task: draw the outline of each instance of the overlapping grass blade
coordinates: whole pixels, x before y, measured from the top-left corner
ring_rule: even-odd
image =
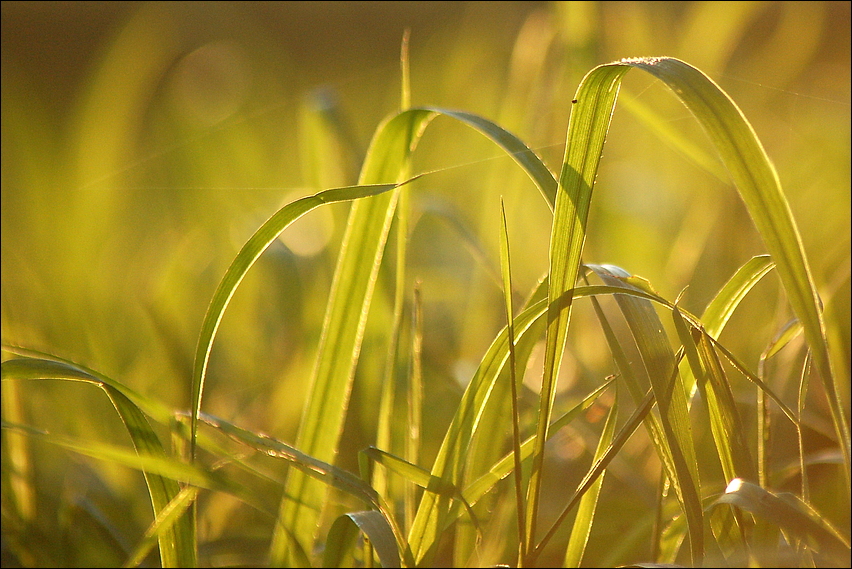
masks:
[[[487,472],[466,486],[463,492],[463,496],[470,504],[474,504],[484,495],[493,488],[496,483],[510,474],[515,467],[514,462],[514,451],[502,457],[499,461],[489,468]],[[590,393],[582,400],[552,423],[548,433],[552,436],[581,415],[586,410],[598,399],[605,389],[616,379],[613,377],[608,379]],[[528,461],[532,454],[535,441],[534,437],[529,437],[521,444],[520,451],[522,461]]]
[[[406,443],[405,448],[407,461],[412,464],[418,464],[420,455],[423,397],[422,374],[422,344],[423,340],[422,321],[422,299],[419,287],[419,283],[415,283],[412,325],[412,342],[410,371],[408,381],[408,396],[407,400],[408,418]],[[411,527],[416,511],[416,490],[414,486],[408,485],[405,494],[405,519],[406,527]]]
[[[747,294],[774,266],[770,256],[766,255],[758,255],[746,262],[725,284],[707,306],[700,319],[701,325],[706,333],[717,340],[722,331],[739,304]],[[693,372],[693,366],[682,369],[684,383],[691,399],[696,391],[696,377]],[[683,343],[685,338],[680,338]],[[684,347],[690,342],[685,342]]]
[[[730,388],[721,396],[717,394],[717,386],[727,385],[723,370],[715,365],[716,361],[707,361],[709,355],[706,351],[707,343],[703,341],[701,334],[695,335],[690,333],[679,309],[675,307],[672,313],[676,331],[683,347],[698,389],[707,405],[711,429],[723,472],[726,481],[738,476],[754,478],[756,471],[750,458],[747,446],[743,444],[741,424],[738,431],[734,424],[739,423],[737,411],[731,398],[726,397]],[[711,388],[707,388],[708,375],[712,375]],[[702,349],[699,354],[699,344]]]
[[[367,482],[347,471],[303,453],[294,447],[267,435],[259,435],[216,417],[202,413],[200,419],[205,423],[219,430],[230,437],[254,449],[271,456],[284,459],[299,471],[329,487],[334,487],[364,501],[385,519],[387,526],[391,529],[397,544],[401,551],[406,552],[402,534],[381,498]],[[296,542],[287,544],[292,546],[301,544],[288,529],[282,538]],[[297,547],[295,556],[302,565],[307,560]]]
[[[462,476],[467,457],[466,452],[477,430],[481,416],[496,382],[508,359],[508,339],[505,327],[492,343],[465,391],[439,450],[431,471],[432,475],[457,486],[464,481]],[[451,502],[450,498],[428,494],[423,494],[408,540],[416,561],[427,565],[448,518]],[[534,342],[540,330],[545,309],[545,300],[539,300],[517,316],[514,321],[517,342]]]
[[[576,285],[584,240],[592,188],[616,98],[621,77],[627,70],[619,68],[597,68],[603,71],[588,74],[579,87],[568,128],[566,149],[554,205],[554,218],[551,232],[547,324],[545,350],[545,359],[536,428],[536,445],[527,501],[528,543],[534,543],[540,496],[544,446],[550,421],[556,380],[561,362],[570,317],[571,297],[564,294]]]
[[[846,459],[847,490],[849,486],[849,435],[831,370],[823,321],[815,288],[796,227],[774,170],[750,125],[730,98],[700,71],[679,60],[668,58],[641,58],[621,61],[597,67],[587,74],[577,91],[569,127],[565,157],[557,193],[553,229],[551,237],[549,311],[545,363],[538,429],[539,445],[528,502],[531,534],[535,534],[535,518],[538,507],[543,445],[546,438],[552,395],[570,317],[570,301],[559,307],[553,303],[575,285],[586,231],[585,227],[595,174],[622,77],[630,67],[638,67],[661,79],[690,109],[716,146],[777,266],[793,309],[802,321],[829,399],[834,423]],[[693,504],[687,507],[693,540],[701,540],[701,534],[695,524],[700,521]],[[695,553],[700,552],[700,541],[693,544]]]
[[[764,489],[756,484],[739,479],[733,479],[723,494],[712,504],[710,508],[723,504],[730,504],[750,512],[803,540],[818,553],[822,554],[822,562],[833,565],[838,562],[848,562],[850,551],[850,540],[827,522],[825,518],[792,494],[786,493],[775,494]]]
[[[509,353],[509,377],[511,396],[512,428],[512,446],[514,461],[514,481],[519,532],[518,536],[520,547],[520,559],[524,558],[527,550],[526,531],[526,524],[524,514],[523,473],[521,466],[521,450],[519,404],[517,390],[514,321],[514,312],[512,298],[511,264],[505,208],[501,197],[501,214],[500,247],[501,271],[503,282],[503,292],[507,322],[507,334]]]
[[[612,65],[629,65],[643,69],[664,82],[684,103],[698,120],[714,144],[730,174],[775,264],[792,309],[801,322],[817,369],[822,379],[838,439],[845,461],[847,499],[850,492],[850,441],[849,430],[835,382],[826,336],[826,329],[819,298],[796,224],[774,168],[751,126],[735,103],[708,77],[690,65],[673,58],[645,58],[623,61]]]
[[[329,463],[336,455],[368,312],[385,243],[398,198],[398,192],[390,192],[370,199],[355,202],[352,207],[334,275],[312,378],[295,445],[307,454]],[[409,155],[426,125],[436,115],[430,111],[410,110],[397,114],[379,127],[366,157],[359,180],[361,184],[386,184],[399,181],[405,170]],[[288,545],[281,528],[289,527],[306,548],[311,549],[317,528],[318,516],[323,504],[326,488],[299,472],[292,472],[289,476],[270,551],[271,564],[278,566],[286,562]]]
[[[673,471],[668,473],[686,515],[689,528],[693,559],[700,559],[703,554],[703,529],[700,500],[700,484],[685,391],[682,381],[677,380],[668,396],[668,380],[675,365],[675,358],[661,323],[651,303],[644,299],[618,294],[615,298],[623,313],[640,353],[643,364],[640,368],[651,385],[657,398],[662,437],[653,437],[661,456],[670,457]],[[628,288],[634,287],[626,281],[631,275],[622,269],[612,266],[588,265],[606,284]]]
[[[166,507],[161,510],[123,567],[135,567],[142,563],[149,552],[157,543],[161,534],[168,532],[194,502],[198,494],[198,488],[193,486],[185,486]]]
[[[489,120],[476,114],[455,110],[436,107],[422,107],[422,109],[450,117],[468,125],[492,140],[507,152],[523,169],[536,185],[551,210],[554,208],[555,203],[557,183],[554,176],[539,157],[532,150],[513,134]]]
[[[130,436],[136,453],[121,451],[112,452],[93,443],[83,443],[76,445],[55,435],[43,435],[47,440],[83,453],[110,460],[118,461],[143,471],[156,518],[180,492],[180,487],[171,469],[183,470],[185,465],[167,456],[162,444],[152,429],[145,415],[133,401],[122,393],[126,388],[100,374],[96,375],[68,363],[46,359],[16,358],[2,363],[2,379],[59,379],[91,383],[103,389],[115,407]],[[180,520],[158,536],[162,565],[169,567],[190,567],[196,565],[196,552],[194,520],[189,516],[182,516]]]
[[[610,444],[606,448],[592,466],[563,510],[542,539],[528,555],[529,566],[534,566],[536,560],[546,546],[555,534],[558,528],[567,516],[595,483],[608,465],[645,419],[656,402],[653,389],[649,389],[645,396]]]
[[[354,543],[359,532],[363,532],[369,539],[370,543],[375,550],[383,567],[396,568],[401,567],[400,561],[393,532],[386,519],[378,511],[370,510],[344,514],[337,518],[330,528],[323,557],[323,567],[346,567],[343,563],[347,553]]]
[[[568,543],[563,563],[563,567],[579,567],[586,547],[595,515],[598,499],[604,478],[603,470],[600,475],[581,499]],[[618,395],[616,390],[616,397],[608,414],[603,430],[593,457],[593,464],[601,459],[612,442],[618,414]]]

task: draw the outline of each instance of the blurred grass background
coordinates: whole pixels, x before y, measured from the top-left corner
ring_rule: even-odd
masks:
[[[558,171],[572,98],[580,79],[594,66],[624,57],[665,55],[683,59],[710,75],[744,111],[775,164],[800,230],[825,309],[838,377],[848,407],[850,364],[850,4],[846,2],[294,2],[136,3],[3,2],[2,24],[2,342],[39,349],[83,363],[175,408],[188,409],[191,362],[199,328],[214,288],[241,245],[282,204],[325,188],[352,184],[376,124],[399,105],[399,47],[404,28],[411,28],[412,102],[477,112],[518,135]],[[516,293],[525,296],[546,269],[551,214],[529,180],[508,157],[474,131],[446,120],[431,127],[414,156],[414,172],[439,170],[414,184],[409,276],[423,281],[425,430],[427,467],[463,387],[503,320],[499,285],[490,276],[498,269],[499,196],[506,200]],[[601,165],[584,257],[587,262],[615,264],[648,279],[670,300],[689,284],[683,306],[698,314],[735,269],[764,249],[731,184],[660,139],[628,104],[618,104]],[[303,218],[262,257],[232,301],[213,350],[204,408],[237,424],[294,440],[348,206],[326,207]],[[31,448],[38,503],[68,512],[77,496],[111,496],[112,510],[130,513],[118,522],[139,531],[151,522],[138,473],[81,459],[33,444]],[[4,415],[57,432],[126,444],[113,409],[87,386],[39,384],[11,386],[3,382]],[[384,269],[371,313],[339,463],[356,472],[355,452],[372,442],[392,296]],[[747,298],[720,339],[754,370],[762,349],[791,315],[774,275]],[[613,369],[589,303],[577,303],[563,379],[563,398],[586,392]],[[714,150],[689,114],[664,88],[644,76],[629,74],[621,96],[656,112],[655,125],[672,129],[715,160]],[[636,462],[615,478],[633,494],[622,506],[642,510],[656,491],[656,456],[637,443]],[[771,386],[793,403],[797,392],[795,349],[789,348],[770,365]],[[828,445],[832,430],[818,392],[810,435],[814,449]],[[629,516],[617,516],[609,527],[595,526],[589,552],[629,530]],[[554,445],[565,464],[588,450],[581,432]],[[208,538],[229,535],[236,525],[222,514],[200,528]],[[848,533],[848,513],[832,511],[831,487],[818,500]],[[753,389],[743,385],[743,404],[753,406]],[[796,456],[779,449],[776,467]]]

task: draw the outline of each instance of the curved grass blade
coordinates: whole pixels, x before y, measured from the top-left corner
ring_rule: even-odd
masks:
[[[502,148],[521,166],[538,188],[551,210],[553,210],[555,203],[557,183],[554,176],[539,157],[526,145],[514,135],[491,121],[473,113],[435,107],[422,107],[422,109],[450,117],[468,125],[489,138]]]
[[[770,256],[766,255],[758,255],[746,262],[725,284],[707,306],[700,319],[701,325],[706,333],[717,340],[735,310],[745,296],[775,265]],[[697,390],[694,366],[682,369],[684,384],[691,400]],[[681,340],[685,348],[689,343],[681,336]]]
[[[826,336],[826,329],[819,298],[796,224],[774,168],[751,126],[735,103],[708,77],[690,65],[673,58],[646,58],[619,62],[612,65],[630,65],[644,70],[661,80],[679,97],[695,116],[716,147],[736,186],[774,262],[793,311],[802,323],[806,338],[825,389],[834,425],[845,461],[847,500],[850,492],[850,440],[849,429],[835,382]]]
[[[250,268],[280,233],[301,216],[322,205],[344,201],[350,201],[387,192],[396,188],[401,184],[390,183],[386,184],[370,184],[331,189],[295,201],[283,207],[260,227],[246,243],[232,263],[216,290],[206,313],[200,335],[193,368],[191,445],[194,452],[198,418],[200,411],[210,352],[219,325],[232,296]]]
[[[706,332],[715,339],[719,338],[722,330],[741,301],[752,288],[771,270],[776,266],[770,255],[758,255],[746,262],[725,284],[708,305],[701,317],[701,321]]]
[[[595,483],[606,467],[638,428],[652,408],[656,400],[652,388],[647,393],[628,420],[602,454],[593,464],[587,474],[580,483],[574,494],[544,537],[529,554],[527,566],[534,566],[536,560],[555,533],[568,514]]]
[[[556,193],[553,224],[551,233],[547,323],[544,365],[536,431],[536,440],[531,477],[527,499],[528,543],[534,543],[540,496],[544,446],[547,436],[555,391],[555,384],[562,358],[570,316],[571,296],[564,295],[576,285],[586,230],[586,226],[592,189],[621,79],[627,68],[598,68],[586,76],[579,87],[569,122],[565,156]]]
[[[479,419],[488,403],[495,384],[508,359],[507,329],[505,327],[492,343],[473,378],[467,387],[436,458],[431,471],[432,475],[456,485],[461,484],[467,450],[479,426]],[[442,531],[453,520],[457,519],[460,514],[451,504],[449,498],[427,494],[421,499],[414,525],[409,533],[409,542],[413,554],[419,563],[431,554]],[[525,343],[537,340],[544,324],[547,303],[543,296],[547,280],[543,281],[531,298],[530,305],[514,319],[518,352],[526,353]],[[512,471],[512,458],[510,454],[479,477],[463,494],[472,505],[495,483]],[[619,287],[590,286],[577,288],[567,293],[577,297],[618,292],[642,298],[654,299],[667,304],[664,300],[643,291],[626,289]],[[534,437],[522,444],[522,454],[532,453],[536,443]]]
[[[797,230],[776,173],[750,125],[730,98],[703,73],[683,62],[672,58],[642,58],[621,61],[597,67],[588,73],[578,89],[569,125],[565,157],[557,191],[553,228],[551,236],[549,310],[545,363],[538,429],[538,445],[529,502],[530,531],[534,535],[539,492],[543,448],[551,405],[550,400],[564,345],[570,313],[570,302],[564,307],[555,307],[554,302],[575,285],[584,240],[589,204],[597,167],[623,75],[632,67],[643,69],[664,82],[686,105],[698,120],[718,150],[776,264],[793,310],[802,321],[829,399],[833,420],[845,458],[848,494],[849,488],[849,431],[835,384],[828,353],[825,329],[818,298]],[[700,534],[693,528],[693,537],[700,540]]]
[[[693,559],[700,559],[703,554],[703,528],[700,499],[700,485],[684,386],[679,377],[668,396],[668,379],[675,365],[675,358],[659,318],[650,302],[639,298],[617,294],[615,298],[619,305],[638,347],[647,377],[654,391],[658,404],[662,438],[653,437],[661,456],[671,457],[673,471],[668,473],[686,515],[689,528]],[[634,287],[626,281],[631,275],[622,269],[612,266],[587,265],[609,286]]]
[[[21,379],[58,379],[77,380],[97,384],[101,383],[109,386],[123,394],[135,404],[145,414],[161,424],[168,425],[172,419],[172,409],[158,401],[147,397],[137,392],[121,383],[76,362],[37,350],[4,344],[1,349],[7,352],[22,356],[22,358],[11,359],[3,362],[4,374],[8,372],[10,378],[15,377]]]
[[[674,325],[685,352],[692,378],[697,378],[696,385],[707,405],[711,430],[722,469],[726,480],[739,476],[754,478],[756,472],[747,447],[742,439],[742,426],[739,422],[739,416],[732,397],[725,397],[731,392],[723,371],[714,357],[710,362],[710,355],[707,351],[707,343],[702,339],[704,335],[690,333],[679,309],[675,307],[672,313]],[[710,376],[710,389],[706,387]],[[728,386],[726,391],[722,386]]]
[[[353,203],[334,275],[312,378],[295,445],[305,453],[325,462],[333,461],[337,451],[373,291],[399,192],[392,191]],[[422,110],[408,110],[395,115],[380,126],[373,139],[359,179],[360,184],[379,183],[392,189],[402,184],[386,183],[400,180],[406,170],[409,155],[434,113]],[[270,550],[271,565],[293,564],[295,560],[287,560],[287,540],[283,539],[282,527],[290,528],[306,549],[311,550],[327,488],[297,471],[289,474],[285,493]]]
[[[369,539],[372,546],[375,550],[383,567],[396,568],[401,567],[400,561],[393,532],[385,518],[378,512],[374,510],[343,514],[337,518],[330,528],[326,543],[326,547],[323,558],[323,567],[346,567],[343,563],[346,555],[354,543],[359,532],[363,532]]]
[[[157,544],[160,535],[170,530],[172,526],[176,523],[195,500],[198,493],[198,488],[193,486],[185,486],[166,507],[161,510],[123,567],[130,568],[135,567],[142,563],[152,548]]]
[[[202,412],[200,419],[205,423],[247,446],[271,456],[285,460],[304,474],[328,486],[332,486],[355,497],[360,499],[373,508],[385,518],[388,525],[392,530],[400,550],[406,551],[402,535],[381,498],[371,486],[354,474],[308,455],[285,443],[267,435],[257,434]],[[290,547],[301,546],[297,537],[284,527],[285,533],[283,539],[290,539]],[[295,556],[302,566],[307,559],[302,550],[297,547]]]
[[[467,451],[477,430],[481,416],[496,382],[508,359],[507,331],[505,327],[490,346],[464,393],[439,450],[431,471],[432,475],[457,486],[462,483]],[[446,524],[451,506],[451,498],[428,493],[423,495],[408,540],[417,564],[429,564],[429,558],[434,552],[438,539]],[[518,343],[534,341],[540,328],[546,305],[544,300],[540,300],[519,314],[514,322]]]
[[[726,490],[710,507],[727,503],[750,512],[803,540],[818,553],[822,555],[822,562],[833,565],[838,562],[848,562],[850,551],[850,540],[827,522],[824,518],[794,495],[787,493],[776,494],[768,491],[755,484],[738,478],[731,481]]]
[[[128,460],[136,459],[139,469],[143,471],[152,504],[155,518],[179,494],[180,487],[176,480],[159,471],[154,465],[161,462],[177,466],[182,464],[168,457],[160,441],[152,429],[144,413],[121,391],[127,389],[99,374],[97,376],[75,366],[61,362],[43,359],[15,358],[2,363],[2,379],[61,379],[91,383],[103,389],[115,407],[131,438],[135,451]],[[162,564],[168,567],[191,567],[197,564],[194,521],[188,516],[184,516],[168,530],[158,536]],[[80,445],[77,452],[85,452],[85,448]],[[51,435],[48,442],[54,442]]]

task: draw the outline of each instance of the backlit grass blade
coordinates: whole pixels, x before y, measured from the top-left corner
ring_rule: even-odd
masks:
[[[508,339],[505,327],[491,344],[464,393],[448,429],[431,470],[431,474],[456,486],[463,482],[463,473],[467,458],[466,454],[479,425],[480,419],[496,382],[508,359]],[[447,520],[451,503],[449,498],[428,493],[423,495],[408,540],[417,563],[428,565]],[[541,320],[545,312],[545,300],[540,300],[521,312],[514,320],[517,342],[534,342],[540,332]]]
[[[707,306],[700,320],[705,332],[717,340],[723,329],[741,301],[754,286],[774,267],[774,263],[768,255],[760,255],[754,257],[745,263],[725,284]],[[696,390],[695,376],[692,368],[691,366],[682,370],[685,385],[691,400]]]
[[[769,255],[758,255],[746,262],[725,284],[708,305],[701,317],[701,321],[707,334],[717,339],[736,308],[749,291],[776,265]]]
[[[76,362],[41,351],[4,344],[2,350],[23,357],[4,361],[4,374],[9,373],[9,378],[16,377],[22,379],[59,379],[76,380],[93,383],[102,383],[111,387],[120,392],[133,402],[140,410],[160,424],[168,425],[172,418],[173,410],[159,401],[146,397],[125,385]]]
[[[478,131],[492,140],[502,148],[521,166],[538,188],[551,210],[554,208],[557,183],[554,176],[539,157],[516,136],[489,120],[472,113],[436,107],[422,107],[426,110],[454,118]]]
[[[180,493],[180,487],[176,480],[161,472],[154,464],[162,462],[180,468],[181,463],[167,456],[163,447],[144,414],[118,387],[118,382],[108,380],[100,374],[96,376],[71,364],[43,359],[17,358],[2,363],[2,379],[61,379],[91,383],[103,389],[115,407],[130,436],[135,449],[128,460],[137,460],[138,468],[143,471],[155,517]],[[184,516],[167,531],[160,534],[158,538],[162,563],[168,567],[191,567],[197,564],[194,523],[190,516]],[[58,440],[55,435],[49,435],[47,440],[54,443]],[[85,446],[81,446],[77,452],[85,452]]]
[[[501,214],[500,247],[501,271],[503,282],[503,292],[507,322],[507,334],[509,353],[509,379],[511,390],[512,433],[512,445],[514,460],[514,477],[517,514],[519,530],[518,535],[520,547],[520,559],[524,558],[527,550],[526,533],[526,524],[524,514],[523,471],[521,467],[521,451],[519,407],[517,388],[514,325],[513,326],[514,314],[512,294],[511,265],[507,225],[504,205],[501,197]]]
[[[577,92],[570,122],[564,162],[557,192],[550,255],[550,306],[542,393],[538,426],[539,444],[529,498],[530,532],[534,536],[536,514],[538,507],[543,445],[547,429],[554,383],[558,370],[570,315],[570,306],[556,307],[553,303],[575,284],[586,232],[585,227],[595,174],[622,77],[630,67],[638,67],[660,79],[685,103],[710,137],[732,177],[776,265],[794,311],[802,321],[829,399],[834,423],[846,461],[847,491],[849,487],[849,434],[832,374],[825,335],[825,328],[815,288],[796,227],[776,174],[753,130],[733,101],[705,75],[682,61],[670,58],[641,58],[621,61],[597,67],[586,75]],[[697,528],[693,528],[693,538],[700,539]]]
[[[326,486],[331,486],[358,498],[373,508],[385,518],[395,537],[397,544],[402,551],[406,551],[401,531],[397,527],[382,499],[370,485],[354,474],[308,455],[289,445],[272,437],[251,432],[219,418],[202,413],[201,420],[232,438],[250,447],[267,455],[283,459],[301,472]],[[296,548],[296,559],[302,566],[306,560],[300,548]],[[294,540],[295,536],[286,530],[282,539]],[[296,545],[301,543],[296,539]]]
[[[495,484],[510,474],[515,467],[514,460],[514,452],[505,455],[484,474],[466,486],[463,492],[463,496],[471,505],[476,503],[480,498],[493,488]],[[614,378],[609,378],[568,411],[552,423],[548,433],[552,436],[581,415],[586,410],[598,399],[605,389],[610,386]],[[532,454],[535,441],[534,437],[529,437],[521,445],[520,452],[522,460],[527,461]]]
[[[621,79],[627,68],[598,68],[586,76],[579,87],[569,122],[565,156],[559,180],[554,207],[554,218],[551,232],[547,323],[544,366],[541,387],[538,418],[536,424],[536,440],[531,477],[527,499],[528,543],[536,542],[536,527],[540,497],[544,446],[547,436],[555,391],[555,384],[562,358],[570,315],[571,297],[564,294],[576,285],[586,232],[586,226],[592,189]],[[557,302],[566,299],[563,306]]]
[[[322,205],[344,201],[350,201],[387,192],[399,186],[395,183],[361,185],[331,189],[295,201],[283,207],[260,227],[246,243],[230,266],[215,292],[210,304],[201,329],[193,371],[192,396],[192,436],[193,450],[197,429],[197,423],[202,401],[203,391],[212,344],[223,315],[234,293],[250,268],[280,233],[301,216]]]
[[[590,469],[565,507],[542,539],[529,554],[530,567],[534,565],[537,558],[555,534],[556,531],[566,517],[595,483],[616,454],[621,451],[624,445],[630,438],[651,410],[657,400],[650,389],[632,414],[616,435],[613,441],[593,464]]]
[[[394,568],[401,567],[400,561],[393,533],[385,518],[378,512],[373,510],[343,514],[335,521],[330,529],[323,558],[323,567],[345,567],[343,563],[347,552],[352,546],[359,532],[363,532],[369,539],[370,543],[375,550],[383,567]],[[371,559],[364,562],[369,563]]]
[[[408,462],[415,465],[419,463],[420,452],[423,398],[422,373],[422,345],[423,341],[422,318],[422,301],[419,284],[415,282],[412,324],[412,341],[410,373],[408,379],[408,392],[407,405],[408,415],[407,434],[405,441],[406,458]],[[407,485],[405,496],[405,521],[406,527],[411,527],[416,511],[416,492],[413,486]]]
[[[604,476],[603,471],[598,478],[580,500],[576,517],[572,527],[563,563],[563,567],[579,567],[584,553],[595,516],[595,512]],[[601,459],[613,440],[618,412],[618,391],[609,412],[593,458],[593,463]]]
[[[494,386],[508,359],[507,329],[505,327],[492,343],[464,394],[433,465],[432,474],[455,485],[460,485],[468,446],[479,425],[479,420],[493,390]],[[441,533],[450,520],[457,519],[459,512],[453,509],[448,498],[426,494],[421,501],[414,525],[409,533],[409,542],[413,553],[418,562],[431,554]],[[544,287],[539,287],[531,298],[531,304],[514,319],[518,352],[524,351],[525,343],[537,340],[546,312],[546,299],[536,300],[544,295]],[[478,478],[471,487],[465,489],[465,496],[472,505],[477,500],[497,481],[511,472],[513,459],[508,456]],[[595,294],[609,294],[620,291],[642,298],[657,298],[642,291],[626,290],[620,287],[589,286],[576,288],[572,294],[577,297]],[[532,453],[535,443],[534,437],[522,444],[522,454]]]
[[[658,405],[660,422],[663,436],[654,443],[663,446],[659,450],[660,454],[671,458],[673,471],[668,473],[686,515],[689,528],[693,559],[700,559],[703,554],[703,534],[697,462],[694,449],[686,396],[683,384],[678,378],[668,395],[668,380],[676,364],[674,355],[661,323],[650,301],[617,293],[615,298],[626,320],[641,355],[644,373],[653,388]],[[619,267],[588,265],[607,285],[629,288],[634,286],[625,281],[632,276]]]
[[[746,443],[743,439],[743,428],[725,376],[714,355],[706,351],[709,345],[700,332],[691,334],[679,310],[676,306],[672,313],[676,331],[684,349],[690,368],[698,389],[707,405],[711,429],[725,479],[729,480],[739,476],[755,479],[757,473]]]
[[[355,202],[351,209],[332,284],[315,365],[295,445],[305,453],[325,462],[332,462],[336,454],[369,308],[386,239],[399,192],[391,192]],[[359,179],[360,184],[378,184],[392,188],[404,173],[409,154],[429,120],[434,117],[434,113],[421,110],[410,110],[397,114],[380,126],[372,142]],[[270,550],[271,565],[292,564],[294,560],[287,561],[287,544],[282,527],[290,528],[306,549],[311,550],[327,488],[300,472],[292,472],[289,476]]]
[[[170,530],[172,526],[176,523],[195,500],[198,494],[198,488],[191,486],[185,486],[178,494],[166,507],[161,510],[150,527],[146,532],[142,540],[136,547],[124,567],[135,567],[142,563],[152,548],[157,544],[160,535]]]
[[[734,478],[729,484],[725,492],[710,507],[722,504],[730,504],[750,512],[788,532],[797,538],[801,539],[819,555],[818,559],[825,565],[840,566],[849,560],[850,550],[850,540],[827,522],[825,518],[792,494],[786,493],[774,494],[753,483]]]
[[[612,65],[630,65],[643,69],[664,82],[684,103],[698,120],[714,144],[730,174],[776,266],[792,309],[803,325],[807,342],[813,353],[814,362],[823,382],[835,429],[845,460],[847,499],[850,491],[850,439],[848,426],[836,386],[826,338],[826,329],[819,298],[796,224],[774,168],[751,126],[735,103],[708,77],[690,65],[673,58],[645,58],[624,61]]]

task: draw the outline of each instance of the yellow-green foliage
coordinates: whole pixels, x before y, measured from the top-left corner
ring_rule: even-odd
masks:
[[[647,563],[717,566],[845,566],[850,554],[850,186],[849,3],[634,3],[563,2],[557,3],[175,3],[75,5],[4,3],[2,85],[2,565],[47,566],[488,566],[606,566]]]

